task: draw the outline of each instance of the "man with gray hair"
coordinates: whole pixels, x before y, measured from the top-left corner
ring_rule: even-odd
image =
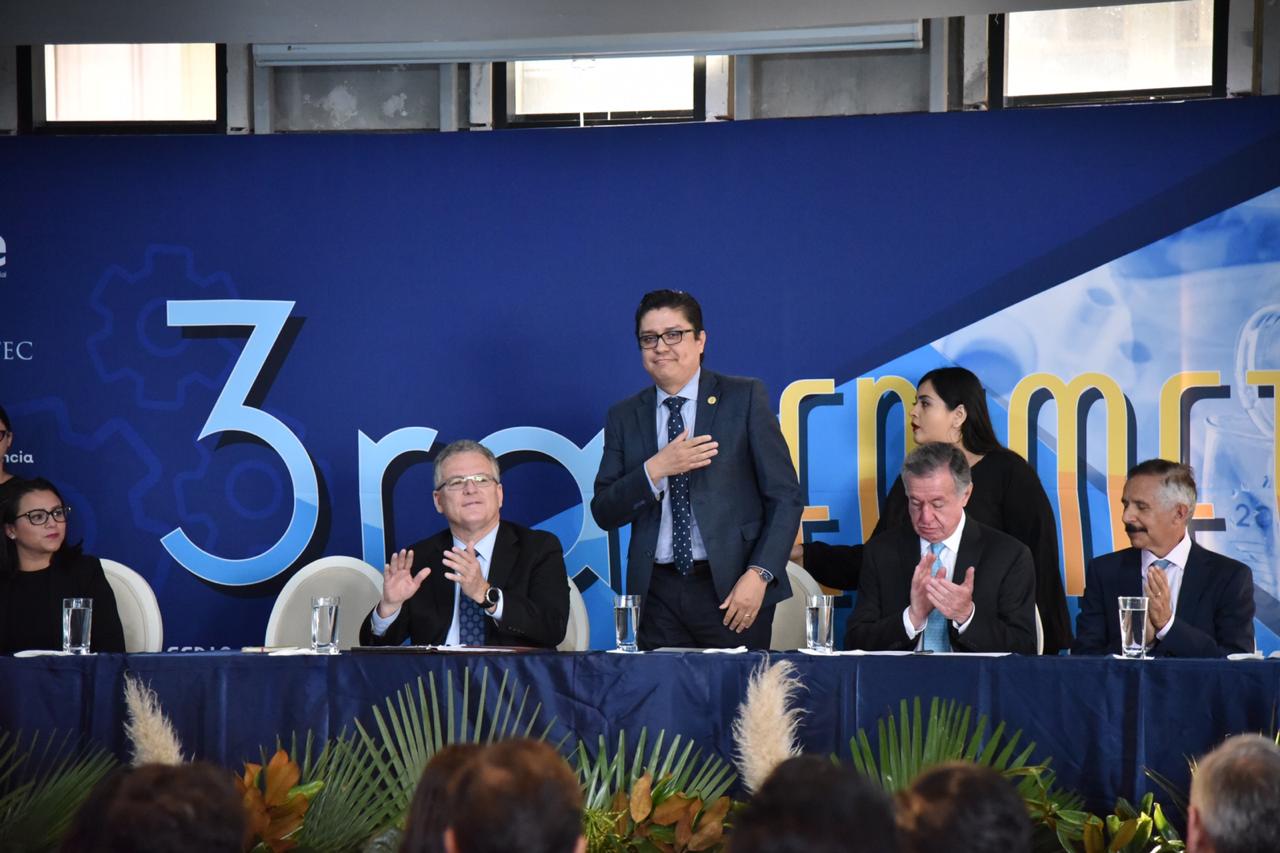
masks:
[[[1034,654],[1036,650],[1033,558],[1026,546],[1013,537],[967,517],[964,508],[973,489],[965,452],[950,444],[936,442],[921,445],[906,458],[902,471],[911,525],[889,530],[866,544],[859,593],[846,635],[846,646],[852,649],[939,652],[1011,652]]]
[[[1151,656],[1208,657],[1254,652],[1254,607],[1252,573],[1247,565],[1194,544],[1187,529],[1196,505],[1196,484],[1190,466],[1154,458],[1131,468],[1122,495],[1123,521],[1132,547],[1093,559],[1086,570],[1085,591],[1081,598],[1073,654],[1117,654],[1121,652],[1118,597],[1148,597],[1146,645]]]
[[[499,520],[503,497],[498,461],[490,450],[475,441],[460,440],[447,445],[435,458],[433,503],[449,524],[445,531],[392,554],[384,569],[382,598],[360,628],[362,645],[398,645],[406,641],[427,645],[556,647],[565,635],[569,611],[567,576],[560,541],[552,534]]]
[[[1199,762],[1193,777],[1187,825],[1187,853],[1273,853],[1280,850],[1280,749],[1275,742],[1259,735],[1240,735],[1229,739]]]

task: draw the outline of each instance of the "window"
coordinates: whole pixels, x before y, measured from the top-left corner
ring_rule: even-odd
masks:
[[[494,127],[541,126],[578,126],[704,120],[706,92],[705,58],[692,56],[629,58],[595,58],[494,63]]]
[[[225,121],[224,47],[213,44],[69,44],[23,49],[20,60],[20,126],[25,132],[200,131],[222,131]]]
[[[1001,68],[994,52],[1003,49],[1003,99],[1008,105],[1124,100],[1158,97],[1182,97],[1215,94],[1215,56],[1226,56],[1215,36],[1215,5],[1222,5],[1224,17],[1226,0],[1183,0],[1129,5],[1013,13],[1007,14],[1001,39],[992,39],[992,71]]]

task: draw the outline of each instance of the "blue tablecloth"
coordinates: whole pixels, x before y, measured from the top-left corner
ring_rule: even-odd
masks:
[[[699,747],[732,757],[731,725],[752,669],[761,663],[762,654],[724,655],[661,653],[627,656],[595,652],[575,654],[534,653],[501,655],[375,654],[349,653],[331,657],[277,657],[232,653],[112,655],[77,657],[0,658],[0,730],[77,732],[125,757],[123,675],[132,672],[151,685],[177,729],[186,753],[234,768],[293,732],[330,738],[355,720],[371,721],[371,708],[401,688],[432,673],[443,690],[445,673],[487,667],[492,677],[506,673],[542,705],[542,725],[555,719],[551,738],[584,738],[592,750],[601,734],[614,743],[620,728],[635,736],[643,725],[691,738]],[[1274,730],[1280,687],[1280,661],[1245,661],[939,656],[846,656],[822,658],[798,654],[773,654],[794,663],[806,687],[801,735],[806,750],[848,757],[849,741],[859,727],[871,728],[905,698],[955,698],[1037,742],[1036,758],[1052,757],[1061,785],[1084,794],[1093,809],[1109,808],[1118,794],[1133,798],[1152,788],[1142,770],[1149,767],[1187,785],[1186,757],[1200,755],[1231,733]]]

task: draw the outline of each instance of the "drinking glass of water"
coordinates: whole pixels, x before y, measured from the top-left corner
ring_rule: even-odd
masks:
[[[1148,610],[1148,598],[1144,596],[1131,597],[1119,596],[1119,611],[1121,648],[1124,656],[1130,658],[1145,658],[1145,635]]]
[[[62,648],[65,653],[76,654],[88,654],[90,650],[93,599],[89,598],[64,598],[62,616]]]
[[[828,653],[833,652],[833,624],[834,596],[830,595],[806,595],[806,645],[811,652]]]
[[[338,653],[338,623],[340,596],[314,596],[312,600],[311,633],[311,649],[315,652],[333,654]]]
[[[640,602],[640,595],[616,595],[614,606],[616,647],[618,651],[633,653],[638,651],[637,640],[637,631]]]

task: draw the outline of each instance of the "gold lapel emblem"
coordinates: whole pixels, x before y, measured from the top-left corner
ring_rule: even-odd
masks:
[[[707,398],[708,405],[715,405],[717,402],[717,397],[713,395]]]

